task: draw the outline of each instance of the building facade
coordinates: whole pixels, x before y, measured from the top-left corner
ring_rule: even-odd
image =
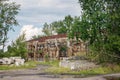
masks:
[[[66,34],[60,34],[56,35],[48,36],[41,37],[37,39],[34,39],[27,41],[28,59],[36,60],[43,59],[46,57],[49,57],[51,59],[60,59],[64,57],[68,57],[73,56],[77,53],[80,52],[84,52],[85,50],[85,46],[83,41],[81,40],[77,41],[74,39],[68,39]]]

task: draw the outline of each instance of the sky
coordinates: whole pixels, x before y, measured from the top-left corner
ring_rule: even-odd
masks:
[[[78,2],[78,0],[10,0],[10,2],[16,2],[16,3],[21,5],[19,13],[16,18],[17,18],[18,22],[19,22],[19,26],[14,26],[14,31],[9,31],[9,32],[8,36],[9,40],[7,44],[10,44],[12,40],[13,41],[20,35],[24,32],[26,33],[26,40],[32,39],[30,38],[34,35],[43,34],[42,32],[42,28],[45,22],[49,23],[60,20],[64,19],[65,16],[70,15],[74,17],[75,16],[80,16],[81,14],[81,10],[80,6]]]

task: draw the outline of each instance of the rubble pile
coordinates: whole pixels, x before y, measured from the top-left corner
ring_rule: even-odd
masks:
[[[93,62],[91,62],[82,57],[68,57],[70,58],[66,58],[60,61],[59,66],[61,67],[70,68],[72,70],[82,70],[91,69],[99,66],[97,65]]]
[[[15,64],[16,66],[23,65],[24,65],[25,60],[20,57],[12,57],[8,58],[4,58],[0,59],[0,64],[2,65],[6,65]]]

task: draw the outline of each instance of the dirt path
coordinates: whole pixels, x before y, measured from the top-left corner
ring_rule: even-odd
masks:
[[[102,77],[109,76],[115,76],[120,77],[120,72],[119,74],[115,74],[103,75],[93,77],[81,78],[73,78],[73,76],[69,75],[54,75],[45,73],[44,70],[50,66],[40,65],[36,68],[31,69],[17,70],[12,70],[4,71],[0,71],[0,80],[106,80],[106,79]]]
[[[47,74],[43,71],[49,67],[50,66],[43,65],[39,65],[35,68],[30,69],[26,69],[14,70],[4,70],[2,71],[1,69],[0,74],[0,78],[5,78],[3,77],[9,76],[13,76],[11,77],[16,76],[25,76],[38,75],[43,75]],[[0,79],[0,80],[1,80],[2,79]]]

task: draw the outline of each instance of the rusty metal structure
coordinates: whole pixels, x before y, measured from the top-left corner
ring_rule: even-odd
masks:
[[[68,39],[66,34],[59,34],[57,35],[47,36],[41,37],[37,39],[33,39],[28,41],[27,42],[28,58],[34,60],[44,59],[45,56],[47,56],[51,59],[60,59],[64,57],[74,56],[76,54],[74,53],[81,52],[85,51],[85,46],[83,41],[81,40],[77,41],[74,39]]]

